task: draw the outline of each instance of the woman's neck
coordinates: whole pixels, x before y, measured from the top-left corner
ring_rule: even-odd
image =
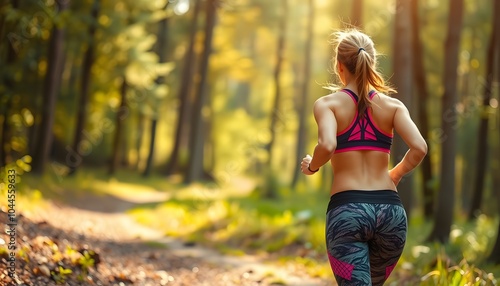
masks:
[[[356,89],[358,89],[356,85],[352,82],[347,82],[344,86],[344,88],[348,89],[352,91],[357,94],[358,90]]]

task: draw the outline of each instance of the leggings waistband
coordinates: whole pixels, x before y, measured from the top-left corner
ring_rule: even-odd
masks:
[[[344,204],[353,203],[383,204],[391,204],[403,206],[399,196],[397,192],[392,190],[375,190],[371,191],[361,190],[350,190],[346,191],[339,192],[331,196],[330,200],[328,205],[327,212],[334,208]]]

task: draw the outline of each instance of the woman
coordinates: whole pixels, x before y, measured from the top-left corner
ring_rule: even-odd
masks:
[[[372,40],[366,35],[355,29],[336,33],[334,42],[336,54],[334,59],[335,71],[343,85],[342,89],[317,100],[314,105],[314,116],[318,126],[318,141],[312,157],[308,155],[301,162],[302,172],[307,175],[315,174],[326,162],[331,161],[334,177],[326,221],[326,240],[329,260],[336,279],[339,285],[383,285],[396,265],[405,245],[407,229],[407,218],[396,188],[402,177],[412,171],[422,160],[427,152],[427,145],[411,118],[405,105],[398,100],[383,93],[394,92],[384,81],[377,69],[376,52]],[[399,134],[408,146],[409,150],[401,161],[393,168],[389,170],[389,156],[393,135],[393,130]]]

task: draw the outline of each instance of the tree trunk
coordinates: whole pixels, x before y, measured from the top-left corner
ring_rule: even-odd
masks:
[[[216,12],[218,0],[208,0],[206,4],[206,10],[204,48],[200,64],[200,81],[197,89],[196,96],[193,108],[193,119],[191,123],[190,133],[189,156],[188,164],[184,182],[189,183],[201,179],[203,175],[204,161],[204,132],[203,128],[204,124],[204,119],[202,115],[202,110],[205,105],[209,95],[206,86],[209,64],[210,55],[212,51],[212,45],[213,33],[216,20]]]
[[[500,221],[498,222],[497,235],[496,240],[492,250],[487,260],[487,261],[497,265],[500,264]],[[497,207],[498,215],[500,215],[500,178],[496,175],[493,179],[493,193],[497,199]],[[500,29],[496,29],[497,35],[497,44],[495,65],[500,68],[500,53],[497,48],[500,47]],[[494,11],[493,15],[497,15],[500,8],[500,1],[494,1]],[[497,69],[496,76],[497,82],[500,82],[500,70]],[[498,149],[496,153],[497,158],[497,162],[500,162],[500,152]],[[500,169],[500,167],[497,163],[496,170],[495,174],[498,174]],[[497,136],[500,135],[500,131],[499,133],[497,129]],[[497,20],[494,21],[497,22]]]
[[[168,35],[169,21],[169,17],[162,19],[159,23],[158,32],[157,39],[158,37],[157,48],[157,53],[159,57],[159,63],[166,63],[166,54]],[[147,177],[150,175],[152,167],[154,155],[154,149],[156,136],[158,117],[157,111],[155,111],[155,114],[151,124],[151,135],[149,152],[143,176]],[[157,86],[165,84],[165,80],[164,76],[159,76],[156,81]],[[164,8],[165,10],[168,6],[168,0]]]
[[[279,120],[280,107],[281,97],[281,84],[280,80],[284,55],[285,46],[288,11],[288,0],[282,0],[282,14],[280,19],[277,49],[276,58],[276,63],[274,73],[275,90],[275,94],[274,101],[271,113],[271,121],[269,130],[271,138],[266,147],[268,154],[267,166],[272,169],[273,150],[273,146],[275,142],[276,138],[276,134],[277,124]]]
[[[470,134],[466,134],[467,129],[473,130],[474,120],[466,120],[461,127],[462,132],[461,134],[462,138],[458,139],[458,144],[457,148],[461,155],[464,163],[460,171],[460,200],[456,199],[461,203],[460,207],[463,209],[465,214],[470,210],[472,193],[474,184],[476,161],[476,153],[470,150],[476,150],[478,145],[476,138],[471,138]],[[461,90],[458,101],[463,105],[463,114],[474,114],[479,108],[476,102],[476,98],[481,92],[480,88],[483,84],[483,77],[478,74],[479,71],[472,69],[466,69],[462,75],[462,81]],[[479,41],[483,41],[482,34],[482,28],[477,27],[472,29],[469,42],[473,43]],[[476,59],[483,51],[479,51],[478,47],[474,45],[468,50],[470,59]]]
[[[314,16],[314,0],[309,0],[309,13],[307,27],[307,36],[305,44],[304,65],[303,80],[298,109],[299,117],[299,129],[297,134],[296,161],[295,168],[291,186],[293,190],[296,186],[299,178],[301,174],[300,163],[304,154],[307,138],[307,126],[306,115],[309,108],[308,100],[309,92],[309,82],[311,75],[311,60],[313,40]]]
[[[411,106],[412,104],[411,95],[413,91],[412,86],[412,56],[410,11],[411,9],[410,2],[405,0],[396,0],[397,7],[395,17],[394,43],[393,48],[394,59],[393,66],[393,72],[394,76],[393,82],[398,92],[396,96],[401,102],[405,104],[410,111],[412,110]],[[398,191],[409,219],[411,214],[413,193],[413,175],[409,174],[401,180],[398,186]],[[393,154],[394,166],[404,157],[408,149],[406,144],[398,134],[394,138]]]
[[[456,145],[456,129],[458,122],[456,111],[457,95],[457,86],[459,51],[462,21],[464,4],[462,0],[450,1],[450,14],[448,18],[448,27],[447,38],[445,43],[444,81],[444,94],[442,98],[442,130],[440,141],[442,148],[441,153],[442,155],[440,169],[440,189],[438,193],[438,204],[434,216],[434,224],[433,229],[428,239],[430,241],[436,240],[445,243],[449,240],[449,236],[453,219],[454,204],[455,196],[455,167]]]
[[[145,117],[143,113],[139,110],[138,121],[138,125],[137,132],[135,140],[136,140],[135,146],[136,150],[136,155],[135,170],[139,170],[139,168],[141,161],[142,138],[144,134]]]
[[[480,213],[483,196],[485,179],[487,171],[488,161],[488,137],[489,115],[490,102],[492,94],[494,74],[495,70],[496,57],[498,55],[500,27],[500,19],[496,17],[497,13],[500,13],[500,4],[497,4],[498,1],[494,1],[493,24],[489,45],[487,52],[486,69],[486,80],[483,93],[482,108],[477,139],[478,141],[476,162],[474,186],[472,193],[472,200],[467,219],[472,220]]]
[[[121,100],[119,108],[116,115],[115,132],[113,143],[112,154],[109,167],[109,174],[112,175],[116,172],[118,165],[120,161],[120,152],[122,147],[123,133],[124,121],[127,116],[128,110],[126,99],[127,89],[127,84],[125,76],[123,76],[123,80],[121,88]]]
[[[15,85],[14,80],[11,74],[7,72],[2,73],[3,79],[6,90],[1,97],[6,97],[5,101],[5,105],[3,108],[3,118],[0,141],[0,168],[5,166],[11,161],[10,156],[10,144],[7,143],[10,142],[10,132],[9,115],[12,104],[13,94],[13,89]],[[6,64],[6,70],[16,61],[17,57],[16,52],[12,44],[7,43]],[[14,0],[10,2],[14,9],[19,9],[19,1]],[[5,25],[5,18],[2,18],[1,34],[3,37],[3,29]]]
[[[53,130],[55,107],[59,90],[60,80],[62,69],[63,53],[64,29],[54,24],[49,44],[47,63],[48,62],[43,92],[42,120],[40,128],[40,137],[38,141],[36,152],[33,159],[33,172],[36,174],[43,174],[45,169],[46,162],[48,161],[49,154],[53,139]],[[65,1],[56,1],[59,13],[60,14],[65,11],[69,2]]]
[[[158,119],[154,118],[151,123],[151,136],[148,156],[145,169],[143,175],[143,176],[147,177],[150,175],[152,167],[154,155],[154,146],[156,137],[157,125]]]
[[[500,222],[499,220],[497,231],[497,236],[492,250],[487,259],[487,261],[496,265],[500,265]],[[500,215],[500,178],[496,175],[493,180],[493,194],[496,198],[498,215]],[[500,65],[500,53],[497,58],[496,65]],[[500,161],[500,152],[496,152],[497,161]],[[494,174],[498,174],[500,169],[500,165],[499,167],[498,164]],[[497,73],[497,78],[500,79],[500,72]],[[500,131],[496,133],[500,136]]]
[[[13,99],[12,95],[7,95],[7,101],[4,107],[2,127],[1,133],[0,144],[0,168],[4,167],[11,161],[10,156],[10,143],[9,145],[11,135],[10,135],[9,112],[11,108],[12,104],[12,99]],[[10,93],[12,86],[6,84],[6,86],[9,90]]]
[[[363,0],[353,0],[352,3],[351,19],[350,22],[352,26],[360,28],[363,26]]]
[[[412,36],[413,52],[413,56],[414,80],[419,100],[417,101],[419,128],[425,139],[429,137],[429,128],[428,115],[426,106],[429,95],[427,87],[426,73],[425,72],[423,51],[422,42],[420,37],[419,0],[412,0],[411,3]],[[423,204],[423,212],[425,219],[431,220],[434,208],[434,191],[431,184],[432,182],[432,167],[430,155],[426,155],[423,160],[421,168],[422,172]],[[431,154],[430,149],[430,144],[428,144],[428,154]]]
[[[179,160],[181,148],[183,146],[189,145],[189,135],[188,116],[191,104],[190,100],[191,88],[194,82],[193,78],[193,74],[195,58],[195,54],[194,47],[196,38],[197,24],[201,8],[201,0],[195,0],[194,10],[190,30],[189,42],[185,56],[185,59],[181,82],[178,95],[179,103],[179,111],[176,126],[174,146],[171,153],[166,169],[166,174],[169,175],[179,171],[180,167],[179,164]]]
[[[73,152],[79,155],[81,159],[78,165],[74,164],[68,165],[70,175],[75,173],[78,167],[83,162],[83,157],[80,151],[80,144],[82,139],[86,121],[87,109],[89,98],[89,91],[91,80],[91,70],[94,62],[95,36],[98,23],[98,19],[100,0],[95,0],[92,7],[91,13],[92,21],[89,27],[89,31],[88,32],[90,41],[89,42],[84,57],[82,74],[81,80],[80,99],[77,106],[77,119],[73,144]]]

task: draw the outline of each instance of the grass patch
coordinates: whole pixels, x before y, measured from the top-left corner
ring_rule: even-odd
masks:
[[[156,241],[148,241],[144,242],[144,244],[150,247],[156,248],[159,249],[168,249],[168,246],[164,243]]]

